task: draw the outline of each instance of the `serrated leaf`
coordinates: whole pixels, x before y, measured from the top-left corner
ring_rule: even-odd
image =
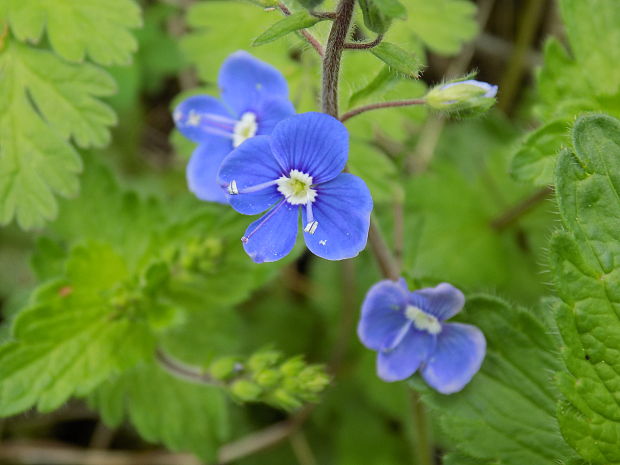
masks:
[[[553,183],[557,155],[561,148],[568,143],[571,122],[566,119],[559,119],[544,125],[527,135],[519,145],[512,158],[510,170],[513,177],[521,181],[530,181],[537,185],[548,185]]]
[[[125,314],[109,303],[110,288],[127,274],[124,262],[111,248],[93,243],[73,250],[64,278],[40,288],[31,307],[21,312],[14,322],[11,340],[0,347],[0,415],[5,416],[14,414],[35,406],[42,411],[49,411],[58,407],[73,395],[85,395],[113,374],[134,364],[152,350],[153,342],[147,327],[141,320]]]
[[[478,26],[475,18],[476,12],[476,5],[468,0],[406,0],[405,4],[410,14],[406,24],[408,30],[412,30],[431,50],[443,54],[454,54],[459,51],[463,43],[474,38],[478,30]],[[404,31],[405,27],[399,25],[399,29]]]
[[[385,42],[381,42],[381,43],[371,49],[370,48],[371,53],[381,60],[392,69],[409,77],[416,78],[418,75],[422,67],[422,62],[414,55],[391,43]]]
[[[397,19],[405,19],[407,14],[405,7],[397,0],[358,0],[363,16],[365,25],[371,30],[379,34],[385,33],[390,27],[392,20]]]
[[[552,372],[560,366],[556,357],[554,340],[547,329],[535,319],[530,312],[517,308],[512,308],[502,300],[486,296],[476,296],[467,300],[465,309],[460,318],[479,327],[487,338],[487,351],[485,360],[480,371],[462,392],[446,396],[425,388],[423,398],[439,415],[442,428],[453,441],[456,448],[460,453],[476,458],[475,462],[467,461],[462,463],[494,463],[506,465],[548,465],[554,463],[562,463],[573,454],[562,438],[555,417],[555,404],[557,397],[552,381]]]
[[[313,16],[304,10],[293,13],[272,25],[252,42],[252,46],[258,46],[263,45],[278,39],[292,32],[311,27],[320,21],[320,19]]]
[[[566,400],[558,408],[558,416],[562,432],[567,440],[585,460],[598,464],[620,464],[620,400],[618,396],[620,381],[620,362],[617,355],[620,350],[620,324],[618,318],[618,278],[620,274],[620,243],[617,238],[620,227],[620,121],[604,115],[583,116],[576,122],[572,133],[575,153],[565,150],[559,157],[556,175],[556,188],[561,214],[566,231],[555,235],[552,241],[551,262],[558,294],[562,301],[558,305],[556,320],[564,344],[562,355],[567,371],[561,373],[560,386]]]
[[[195,384],[174,378],[153,362],[141,366],[101,385],[90,397],[90,404],[99,410],[105,422],[112,427],[117,427],[126,415],[132,424],[144,439],[151,442],[161,442],[172,451],[189,451],[210,462],[215,459],[218,445],[223,442],[228,433],[228,421],[225,395],[218,388]]]
[[[22,228],[27,229],[38,227],[55,216],[57,211],[56,195],[69,196],[75,194],[78,187],[77,174],[81,169],[81,162],[78,155],[68,141],[71,137],[81,147],[105,145],[109,139],[109,126],[115,123],[115,116],[108,106],[99,101],[96,97],[108,95],[116,89],[109,75],[91,65],[68,64],[49,52],[34,49],[11,41],[0,55],[0,154],[0,224],[5,224],[16,218]]]
[[[92,61],[105,65],[129,63],[133,52],[137,49],[137,42],[129,30],[141,26],[141,18],[139,6],[132,0],[5,0],[0,8],[0,19],[7,20],[13,33],[20,41],[39,42],[45,29],[51,45],[57,53],[68,60],[82,62],[87,55]]]

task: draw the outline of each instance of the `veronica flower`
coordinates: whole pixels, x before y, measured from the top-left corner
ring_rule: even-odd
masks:
[[[307,247],[316,255],[333,261],[356,256],[366,245],[373,202],[368,189],[361,179],[349,173],[342,173],[348,158],[349,137],[345,126],[333,117],[320,113],[306,113],[291,117],[278,123],[270,136],[256,136],[242,144],[223,161],[219,174],[219,182],[231,194],[230,205],[239,212],[250,216],[268,210],[266,214],[249,226],[242,240],[245,250],[255,262],[267,262],[279,260],[290,252],[296,242],[300,209],[304,237]]]
[[[398,283],[391,281],[382,281],[374,285],[367,294],[362,306],[362,313],[358,328],[359,338],[365,346],[378,352],[377,371],[380,378],[388,382],[407,379],[419,370],[427,383],[440,393],[449,394],[460,391],[479,370],[485,355],[486,341],[481,331],[474,326],[460,323],[445,323],[445,321],[460,311],[464,304],[464,295],[450,284],[442,283],[435,287],[409,292],[405,282],[402,278]]]
[[[221,100],[205,95],[189,97],[178,105],[173,114],[174,120],[179,131],[186,137],[199,144],[192,156],[187,167],[187,177],[190,190],[199,198],[203,200],[227,203],[227,195],[216,182],[217,172],[224,157],[246,140],[256,135],[270,134],[276,124],[281,120],[296,113],[288,98],[288,87],[286,81],[279,71],[270,65],[261,61],[244,51],[239,51],[230,55],[224,62],[219,72],[218,83],[221,93]]]

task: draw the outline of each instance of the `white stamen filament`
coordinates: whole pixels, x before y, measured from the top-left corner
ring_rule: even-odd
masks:
[[[435,335],[441,332],[441,324],[437,318],[412,305],[408,305],[405,310],[405,316],[413,322],[414,326],[418,329],[429,333]]]

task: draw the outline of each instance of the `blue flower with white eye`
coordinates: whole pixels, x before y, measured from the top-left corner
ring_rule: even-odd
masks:
[[[304,237],[307,247],[315,254],[328,260],[340,260],[356,256],[366,245],[373,202],[368,188],[359,177],[343,172],[348,158],[349,136],[345,126],[335,118],[321,113],[306,113],[291,117],[278,123],[270,136],[255,136],[237,148],[223,161],[218,176],[220,185],[228,190],[231,206],[240,213],[251,215],[269,211],[248,227],[242,240],[245,251],[256,263],[276,261],[287,255],[293,248],[297,239],[300,209]]]
[[[377,365],[378,377],[388,382],[404,380],[410,377],[419,369],[426,382],[440,393],[449,394],[462,390],[480,368],[486,352],[486,341],[481,331],[474,326],[460,323],[444,323],[462,309],[465,299],[461,291],[446,283],[412,292],[408,290],[405,282],[402,278],[398,283],[393,281],[381,281],[371,288],[365,298],[358,327],[358,336],[365,346],[378,352]]]
[[[178,130],[186,137],[199,144],[192,156],[187,167],[187,178],[190,190],[201,200],[228,203],[226,192],[221,189],[216,181],[218,170],[224,157],[246,140],[256,135],[269,135],[279,121],[296,113],[288,97],[288,87],[286,81],[280,72],[270,65],[261,61],[244,51],[239,51],[230,55],[224,62],[219,72],[218,83],[221,93],[221,100],[205,95],[201,95],[190,97],[180,103],[172,113]]]

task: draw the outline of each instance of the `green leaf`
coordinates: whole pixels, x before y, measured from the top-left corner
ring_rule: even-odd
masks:
[[[304,10],[293,13],[272,25],[264,32],[253,41],[252,45],[255,46],[263,45],[278,39],[290,33],[313,26],[321,20],[313,16]]]
[[[13,324],[12,340],[0,347],[0,415],[5,416],[24,411],[34,406],[43,411],[49,411],[58,407],[73,395],[86,395],[113,374],[133,365],[153,349],[153,341],[143,320],[110,303],[110,288],[128,275],[124,262],[110,247],[93,243],[86,247],[76,248],[71,255],[64,277],[40,288],[30,308],[20,312]]]
[[[613,64],[620,61],[620,30],[617,26],[620,22],[620,10],[615,0],[593,0],[586,2],[579,0],[560,0],[560,7],[566,30],[573,53],[582,70],[582,78],[588,82],[597,93],[606,94],[617,94],[620,83],[620,69]]]
[[[556,157],[562,146],[566,145],[569,139],[568,137],[571,121],[564,119],[558,119],[544,125],[527,135],[519,145],[517,150],[512,157],[510,170],[513,177],[521,181],[530,181],[537,185],[548,185],[553,183],[556,161]]]
[[[559,157],[556,175],[556,188],[561,214],[566,231],[554,235],[551,246],[551,263],[559,298],[556,320],[564,346],[561,353],[567,370],[560,374],[560,386],[565,399],[557,412],[562,432],[569,443],[588,461],[598,464],[619,464],[620,458],[620,400],[618,396],[620,381],[620,361],[617,355],[620,348],[620,327],[618,297],[618,278],[620,271],[620,243],[617,238],[620,227],[620,121],[604,115],[588,115],[576,121],[572,134],[575,153],[564,151]]]
[[[476,5],[468,0],[406,0],[405,5],[410,14],[406,24],[398,25],[402,36],[412,30],[431,50],[443,54],[456,54],[460,49],[463,43],[474,38],[478,31],[478,26],[475,18],[476,12]]]
[[[405,19],[407,15],[407,11],[403,5],[397,0],[358,0],[363,16],[365,25],[371,30],[379,34],[385,33],[389,28],[393,19]]]
[[[408,77],[417,78],[423,64],[416,56],[391,43],[383,42],[369,50],[369,51],[395,71],[402,73]]]
[[[126,415],[140,435],[149,442],[162,443],[172,451],[190,451],[209,463],[215,459],[218,446],[228,437],[228,419],[225,395],[218,388],[195,384],[175,378],[163,370],[154,362],[138,367],[101,385],[89,398],[90,404],[101,412],[103,420],[111,427],[118,427]]]
[[[105,65],[130,63],[132,53],[137,49],[137,42],[128,29],[139,27],[141,23],[140,9],[133,0],[5,0],[0,8],[0,19],[8,20],[12,32],[19,40],[38,43],[41,39],[45,28],[52,48],[62,57],[72,61],[81,62],[88,56],[92,61]]]
[[[545,465],[563,462],[573,454],[564,442],[555,419],[555,405],[557,394],[551,381],[552,373],[559,365],[555,352],[555,341],[546,328],[536,320],[530,312],[510,306],[502,300],[486,296],[476,296],[468,299],[463,313],[459,318],[480,328],[487,339],[487,351],[485,360],[480,371],[463,391],[447,396],[435,392],[428,388],[424,388],[423,399],[438,413],[441,427],[452,440],[457,450],[467,456],[475,457],[476,461],[455,463],[496,463],[506,465]]]
[[[70,196],[75,194],[78,188],[77,174],[81,169],[80,158],[68,141],[71,137],[80,147],[105,145],[109,139],[109,126],[115,123],[115,116],[108,106],[95,98],[107,95],[115,91],[115,85],[108,75],[92,65],[68,64],[50,53],[11,42],[0,55],[0,170],[0,224],[5,224],[16,218],[21,227],[27,229],[38,227],[56,215],[57,205],[54,195]]]

